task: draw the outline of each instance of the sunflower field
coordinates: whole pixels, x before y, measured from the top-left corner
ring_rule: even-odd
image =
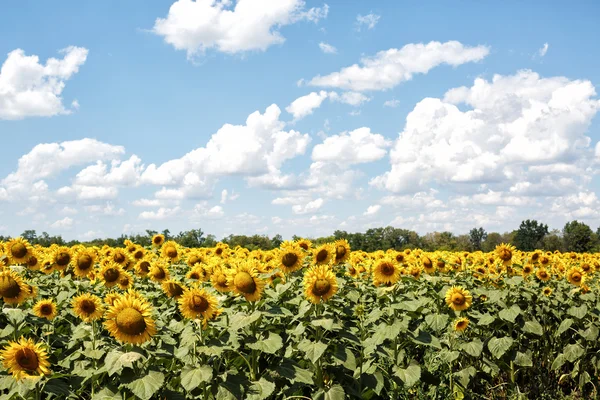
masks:
[[[187,249],[156,234],[149,249],[128,241],[121,247],[35,247],[20,237],[0,244],[0,361],[0,399],[334,399],[574,399],[597,398],[600,370],[598,275],[600,254],[521,252],[504,243],[489,253],[424,252],[418,249],[368,253],[351,250],[346,240],[315,246],[308,240],[283,243],[278,249],[266,251],[231,248],[221,242],[215,248]]]

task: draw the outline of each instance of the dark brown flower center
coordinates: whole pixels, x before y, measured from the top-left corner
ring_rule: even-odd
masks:
[[[452,303],[458,306],[465,304],[466,299],[463,295],[459,293],[454,293],[456,294],[453,294],[451,299]]]
[[[39,361],[36,353],[32,349],[26,348],[21,348],[16,354],[15,358],[20,367],[26,370],[31,371],[36,371],[39,366]]]
[[[307,250],[309,249],[307,248],[309,248],[307,243],[300,243],[299,245],[302,249]]]
[[[298,260],[298,256],[296,254],[292,253],[286,253],[282,258],[282,263],[285,267],[290,268],[295,265],[295,264]]]
[[[383,275],[390,276],[394,274],[395,270],[394,265],[386,262],[382,264],[380,270]]]
[[[85,254],[80,256],[77,260],[77,265],[79,269],[85,271],[91,268],[93,263],[93,260],[91,256],[87,254]]]
[[[330,282],[326,279],[318,279],[314,284],[312,290],[313,294],[317,296],[322,296],[326,294],[330,291],[331,286]]]
[[[0,277],[0,297],[9,298],[16,298],[21,292],[21,288],[16,280],[9,276],[5,275]]]
[[[113,256],[113,260],[117,263],[122,264],[125,260],[126,259],[125,255],[119,252],[118,252]]]
[[[53,307],[49,304],[43,304],[40,309],[41,314],[44,315],[51,315],[53,311]]]
[[[198,295],[194,294],[191,298],[189,302],[190,308],[191,308],[196,312],[202,312],[208,309],[209,305],[209,304],[205,297]]]
[[[142,333],[146,330],[146,324],[143,315],[137,310],[131,307],[128,307],[119,312],[116,318],[116,325],[120,332],[123,332],[129,335],[138,335]]]
[[[340,260],[341,259],[346,255],[347,251],[346,247],[341,245],[336,247],[336,260]]]
[[[93,314],[96,310],[96,306],[95,302],[91,300],[86,299],[80,302],[80,308],[85,314],[89,315]]]
[[[150,269],[150,263],[147,261],[142,261],[140,264],[140,270],[145,273],[148,273]]]
[[[28,265],[31,267],[37,266],[38,260],[35,256],[31,256],[28,261]]]
[[[21,243],[15,243],[15,244],[11,246],[11,251],[12,255],[16,258],[22,258],[26,256],[28,251],[25,245]]]
[[[234,284],[239,291],[243,293],[250,294],[254,293],[256,289],[256,285],[252,276],[248,272],[242,271],[236,274],[234,280]]]
[[[322,249],[317,253],[316,258],[317,262],[322,263],[320,262],[324,262],[327,258],[328,256],[328,252],[326,249]]]
[[[170,247],[167,247],[165,252],[168,257],[171,258],[176,258],[178,255],[177,249],[173,246],[168,246]]]
[[[111,283],[115,282],[119,279],[120,275],[120,273],[118,269],[114,268],[110,268],[105,271],[103,275],[106,282]]]
[[[504,261],[508,261],[511,260],[512,256],[512,252],[508,249],[506,248],[504,248],[500,250],[499,255],[500,259]]]

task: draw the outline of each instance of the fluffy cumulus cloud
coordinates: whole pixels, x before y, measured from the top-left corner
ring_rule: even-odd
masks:
[[[381,205],[377,204],[378,205],[372,205],[367,208],[363,215],[367,216],[371,216],[377,214],[381,208]]]
[[[337,102],[357,107],[371,100],[370,98],[362,93],[349,91],[339,94],[336,92],[318,91],[320,92],[313,92],[295,99],[290,105],[285,108],[287,112],[293,115],[295,121],[312,114],[315,110],[319,108],[326,99],[330,99],[333,102]]]
[[[39,57],[35,55],[27,56],[23,49],[16,49],[9,53],[0,70],[0,119],[22,119],[28,117],[47,117],[62,114],[67,114],[72,111],[65,107],[61,96],[67,81],[73,76],[86,61],[88,50],[84,48],[71,46],[60,51],[63,59],[49,58],[45,64],[39,63]],[[77,109],[79,104],[76,100],[72,105],[73,109]]]
[[[333,162],[346,165],[358,164],[372,162],[383,158],[387,153],[387,148],[392,144],[381,135],[372,133],[368,127],[362,127],[349,132],[343,132],[338,135],[333,135],[326,138],[322,143],[317,145],[313,148],[312,157],[313,161]]]
[[[164,220],[173,217],[178,214],[182,209],[178,206],[171,208],[161,207],[155,211],[144,211],[139,214],[139,219],[146,220]]]
[[[496,75],[489,81],[478,77],[472,87],[462,87],[449,90],[442,99],[427,98],[419,102],[406,118],[406,124],[390,153],[391,169],[370,182],[375,186],[399,193],[415,192],[435,183],[454,187],[489,183],[505,189],[511,186],[517,192],[534,187],[550,176],[555,181],[563,177],[568,181],[574,179],[570,175],[576,171],[583,172],[594,157],[586,131],[592,119],[600,107],[600,101],[595,98],[595,90],[590,82],[559,77],[543,78],[531,71],[522,71],[510,76]],[[461,104],[471,108],[464,111],[459,108]]]
[[[370,14],[364,15],[364,16],[359,14],[356,18],[357,30],[359,31],[364,27],[365,27],[370,30],[374,28],[377,24],[378,23],[381,16],[373,13],[368,13]]]
[[[303,0],[213,0],[178,0],[172,4],[166,18],[157,18],[152,31],[163,37],[165,41],[179,50],[186,50],[189,59],[211,49],[230,54],[251,51],[264,51],[272,45],[281,44],[286,41],[279,28],[302,20],[316,22],[328,15],[328,5],[307,9]]]
[[[271,105],[266,109],[265,113],[255,112],[248,117],[245,125],[237,125],[225,124],[211,137],[206,146],[193,150],[180,158],[168,161],[160,165],[150,164],[143,172],[141,178],[143,182],[161,185],[180,185],[187,186],[191,189],[200,186],[207,186],[210,178],[229,175],[250,176],[256,176],[268,173],[277,173],[285,161],[305,153],[310,140],[309,135],[292,130],[284,130],[285,123],[279,120],[281,110],[275,105]]]
[[[338,52],[337,51],[336,47],[324,42],[320,42],[318,45],[321,51],[326,54],[335,54]]]
[[[310,201],[305,204],[297,204],[292,207],[293,214],[308,214],[315,213],[323,206],[324,202],[323,198],[320,198]]]
[[[479,61],[489,54],[489,48],[485,46],[466,46],[456,41],[450,41],[443,43],[433,41],[426,44],[408,44],[399,49],[394,48],[384,51],[378,52],[375,56],[362,58],[360,65],[356,64],[325,76],[317,76],[311,79],[309,84],[314,86],[338,88],[356,91],[369,91],[390,89],[405,81],[411,80],[414,74],[426,74],[429,70],[442,64],[447,64],[453,66],[458,66],[465,63]]]

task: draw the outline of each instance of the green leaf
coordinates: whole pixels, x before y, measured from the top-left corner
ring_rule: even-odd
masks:
[[[326,330],[331,331],[333,330],[334,323],[334,319],[317,319],[319,320],[315,320],[311,321],[311,324],[316,327],[322,327]]]
[[[280,375],[288,379],[293,383],[295,382],[304,383],[309,385],[313,385],[314,383],[311,372],[307,370],[302,368],[295,362],[289,359],[285,359],[279,366],[276,370]]]
[[[585,339],[591,341],[596,341],[598,337],[599,333],[599,332],[598,328],[594,325],[590,325],[585,331],[580,331],[580,335]]]
[[[213,371],[211,367],[207,366],[202,366],[195,368],[185,367],[181,373],[181,384],[186,391],[191,391],[198,387],[201,383],[206,382],[210,382],[213,376]]]
[[[542,326],[537,320],[533,319],[534,320],[526,321],[523,328],[523,330],[526,332],[534,334],[539,336],[543,335],[543,328]]]
[[[355,371],[357,367],[356,360],[355,356],[349,348],[341,347],[343,346],[338,346],[335,353],[333,355],[334,362],[342,365],[346,368],[352,371]]]
[[[467,387],[471,379],[471,378],[475,376],[477,371],[472,365],[468,367],[453,374],[459,379],[459,381],[463,387]]]
[[[298,349],[304,352],[309,360],[314,364],[323,354],[327,348],[327,344],[320,342],[312,342],[309,340],[302,340],[298,345]]]
[[[0,331],[0,339],[10,336],[14,331],[14,327],[12,325],[8,325],[1,330]]]
[[[495,317],[494,317],[488,313],[486,313],[481,316],[477,322],[477,325],[482,326],[486,326],[496,321]]]
[[[93,400],[120,400],[122,399],[122,395],[114,392],[107,388],[105,388],[94,394],[94,396],[90,399]]]
[[[135,380],[130,383],[123,385],[130,389],[134,395],[143,400],[147,400],[151,399],[154,394],[160,389],[164,382],[164,376],[162,373],[155,371],[150,371],[147,375],[141,378]]]
[[[519,306],[515,304],[510,307],[511,308],[501,310],[498,314],[499,317],[504,320],[509,322],[514,323],[517,317],[521,314],[521,310]]]
[[[506,352],[512,345],[514,341],[512,338],[508,337],[498,338],[494,337],[489,340],[488,344],[488,348],[492,354],[495,358],[499,358],[503,356]]]
[[[344,400],[345,398],[345,393],[343,387],[338,384],[335,384],[330,387],[328,391],[325,392],[324,397],[325,400]]]
[[[275,354],[277,351],[283,347],[283,342],[281,336],[273,332],[269,332],[268,337],[265,339],[260,340],[254,343],[246,344],[249,348],[271,354]]]
[[[230,330],[236,331],[248,326],[259,319],[261,316],[261,312],[256,310],[253,314],[247,315],[243,313],[239,313],[232,316],[230,322]]]
[[[67,382],[61,379],[51,379],[44,385],[43,389],[44,393],[54,393],[52,394],[67,396],[71,394],[70,386]]]
[[[569,329],[572,325],[574,321],[574,320],[569,318],[562,321],[557,330],[555,334],[557,336],[561,335],[563,333]]]
[[[108,374],[110,376],[122,370],[122,364],[118,362],[122,354],[123,355],[120,351],[114,350],[107,354],[104,361],[104,367]]]
[[[17,308],[7,308],[3,310],[3,312],[7,317],[10,322],[15,325],[18,325],[25,320],[26,315],[25,311],[22,310]]]
[[[267,380],[263,377],[258,381],[254,382],[250,388],[250,392],[248,394],[246,398],[250,400],[262,400],[268,398],[274,391],[276,387],[274,383]]]
[[[417,331],[419,332],[411,339],[416,343],[431,346],[435,348],[442,349],[439,339],[427,332],[422,330]]]
[[[519,366],[529,367],[533,366],[532,360],[531,360],[530,356],[525,353],[520,352],[516,352],[516,353],[513,363]]]
[[[396,368],[394,374],[396,376],[402,380],[406,387],[410,387],[419,382],[421,375],[421,367],[418,365],[409,365],[406,369]]]
[[[128,352],[122,354],[117,361],[117,362],[120,366],[130,368],[134,368],[134,363],[140,359],[144,359],[143,355],[137,352]]]
[[[581,345],[577,344],[572,344],[565,346],[563,353],[565,357],[568,361],[573,362],[575,361],[582,356],[585,352],[584,348]]]
[[[552,370],[556,370],[560,368],[567,361],[565,356],[563,355],[565,354],[559,354],[555,359],[552,364],[551,366]]]
[[[474,341],[462,344],[460,347],[464,351],[468,354],[474,357],[478,357],[481,355],[483,348],[483,344],[479,339],[475,339]]]
[[[448,319],[449,319],[448,315],[442,314],[428,314],[425,318],[426,323],[434,330],[436,331],[440,331],[447,327]]]
[[[582,305],[578,307],[574,306],[570,307],[567,313],[572,316],[579,319],[584,318],[588,311],[588,308],[586,304],[582,304]]]
[[[440,358],[445,362],[449,364],[456,360],[460,355],[461,354],[457,351],[450,351],[446,349],[443,349],[438,353]]]

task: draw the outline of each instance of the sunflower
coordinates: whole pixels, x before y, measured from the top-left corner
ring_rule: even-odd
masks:
[[[204,269],[201,264],[197,264],[189,270],[186,274],[186,279],[197,281],[205,281],[207,277],[206,271]]]
[[[447,290],[445,296],[445,300],[447,304],[452,310],[457,311],[462,311],[467,309],[471,306],[472,302],[472,297],[469,291],[461,287],[454,286]]]
[[[552,294],[553,290],[552,288],[548,287],[544,287],[542,291],[542,292],[544,295],[549,297]]]
[[[309,251],[312,247],[312,243],[310,240],[306,239],[299,239],[295,242],[302,250],[307,251]]]
[[[85,250],[80,250],[75,253],[73,262],[74,268],[73,268],[75,276],[83,277],[88,276],[94,268],[96,256],[93,251]]]
[[[40,256],[35,250],[30,256],[28,261],[27,262],[27,268],[31,270],[36,271],[40,269],[41,267],[41,261]]]
[[[104,303],[108,305],[108,306],[112,306],[117,299],[121,297],[120,293],[112,292],[110,293],[108,293],[104,298]]]
[[[130,253],[132,257],[136,262],[144,258],[146,254],[146,250],[142,247],[140,246],[136,246],[134,251]]]
[[[125,250],[121,248],[114,248],[108,258],[111,261],[119,265],[123,268],[125,268],[130,264],[131,260],[129,253]]]
[[[232,287],[228,283],[228,276],[226,272],[220,267],[214,268],[210,278],[212,286],[219,292],[228,292],[232,290]]]
[[[69,247],[63,246],[58,246],[52,253],[51,257],[54,265],[55,269],[60,270],[65,270],[71,263],[73,259],[72,251]]]
[[[218,302],[215,296],[212,295],[202,288],[196,287],[192,287],[184,292],[178,301],[180,311],[185,318],[192,319],[197,319],[202,318],[205,320],[209,320],[213,318],[217,311]]]
[[[204,261],[204,255],[201,251],[197,250],[191,252],[187,255],[186,262],[188,266],[193,267],[197,264],[203,263]]]
[[[13,376],[17,380],[30,377],[47,375],[50,374],[48,356],[46,348],[40,343],[36,343],[31,339],[26,339],[22,336],[18,342],[9,342],[0,355],[4,368],[8,370]]]
[[[163,244],[161,251],[161,256],[165,259],[169,260],[172,263],[176,263],[180,259],[181,255],[181,251],[177,243],[173,241],[168,241]]]
[[[312,267],[305,273],[303,281],[305,297],[311,302],[316,304],[327,301],[338,291],[338,284],[335,275],[329,266],[325,265],[318,265]]]
[[[277,257],[277,267],[282,271],[287,274],[292,273],[302,268],[302,264],[304,257],[301,248],[293,243],[287,241],[282,244]]]
[[[346,275],[352,277],[350,278],[358,279],[360,274],[359,269],[352,265],[348,265],[346,273]]]
[[[126,290],[133,286],[133,278],[131,274],[127,271],[122,271],[121,275],[118,281],[118,285],[120,289],[125,290]]]
[[[152,281],[159,282],[159,283],[169,279],[170,275],[168,268],[165,263],[158,262],[152,266],[148,275]]]
[[[145,300],[129,295],[124,295],[114,301],[113,305],[109,307],[105,319],[104,326],[115,339],[123,343],[129,343],[138,345],[149,341],[156,332],[155,322],[151,316],[152,308],[150,304]]]
[[[104,313],[104,308],[100,298],[94,295],[88,293],[84,293],[72,299],[72,305],[74,313],[79,317],[85,322],[89,322],[100,319]]]
[[[315,265],[328,265],[332,260],[335,257],[336,251],[334,246],[330,244],[324,244],[313,250],[313,261]]]
[[[227,244],[220,242],[218,243],[217,243],[214,253],[215,255],[222,258],[226,256],[227,254],[227,252],[226,252],[229,248],[229,246]]]
[[[398,265],[391,259],[386,257],[381,259],[376,262],[372,269],[373,276],[375,284],[387,284],[385,285],[395,284],[399,280],[400,276],[400,269]]]
[[[513,256],[516,250],[514,246],[507,244],[502,243],[495,248],[494,252],[497,258],[501,261],[504,266],[507,266],[511,264]]]
[[[469,319],[465,317],[463,317],[455,320],[453,324],[453,329],[458,332],[462,332],[466,330],[469,324]]]
[[[247,301],[258,301],[261,297],[265,282],[258,277],[257,266],[258,262],[254,260],[245,260],[238,263],[234,269],[229,274],[227,278],[227,286],[231,287],[235,294],[244,296]]]
[[[137,263],[135,267],[135,270],[138,275],[144,277],[148,275],[150,271],[152,266],[151,261],[149,258],[144,258]]]
[[[102,281],[107,288],[110,288],[118,284],[120,280],[123,276],[125,272],[119,264],[113,262],[109,262],[101,268],[99,272],[99,276]]]
[[[346,239],[341,239],[334,242],[335,252],[335,261],[334,259],[335,264],[341,264],[347,261],[351,254],[351,249],[349,244]]]
[[[536,271],[536,277],[540,280],[546,282],[550,280],[551,279],[551,275],[543,266]]]
[[[56,304],[51,300],[47,299],[43,299],[38,301],[33,307],[33,313],[37,316],[41,318],[45,318],[49,320],[53,320],[57,316],[58,312]]]
[[[421,259],[423,269],[427,274],[431,274],[435,273],[436,268],[432,261],[428,256],[424,255]]]
[[[17,264],[26,264],[31,256],[33,251],[33,247],[29,243],[29,242],[21,237],[17,237],[19,238],[12,239],[5,243],[5,249],[4,251],[8,258],[9,263],[14,265]]]
[[[162,246],[165,241],[165,236],[161,234],[157,234],[152,237],[152,244],[154,247],[158,247]]]
[[[584,280],[584,274],[583,270],[579,267],[574,266],[569,269],[566,274],[566,279],[572,284],[578,286],[580,286]]]
[[[162,282],[162,289],[165,294],[169,297],[180,298],[186,289],[184,285],[180,282],[175,280],[170,279]]]
[[[28,298],[30,294],[28,286],[17,273],[9,269],[0,270],[0,297],[2,297],[5,303],[12,304],[20,304]]]

